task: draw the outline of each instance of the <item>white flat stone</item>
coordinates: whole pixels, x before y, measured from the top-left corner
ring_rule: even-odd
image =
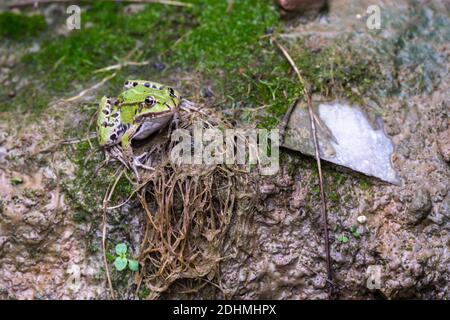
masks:
[[[394,148],[392,141],[385,133],[381,122],[376,126],[372,125],[358,106],[341,103],[333,102],[331,103],[320,103],[314,108],[319,122],[317,131],[321,159],[343,166],[370,176],[376,177],[384,181],[398,185],[400,182],[392,165],[391,158]],[[310,121],[305,104],[298,104],[293,111],[287,126],[283,146],[287,148],[299,151],[310,156],[314,156],[314,146],[310,134]]]

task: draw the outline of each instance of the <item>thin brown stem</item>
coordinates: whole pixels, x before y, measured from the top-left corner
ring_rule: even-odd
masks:
[[[115,294],[113,288],[109,270],[108,265],[106,254],[106,233],[107,221],[106,216],[107,216],[106,212],[107,210],[108,204],[113,194],[118,182],[126,169],[122,169],[118,175],[111,188],[108,187],[103,202],[103,214],[102,225],[103,223],[102,232],[102,243],[103,259],[105,270],[110,291],[111,297],[113,299],[115,299]]]
[[[307,103],[313,140],[314,144],[315,154],[318,169],[320,189],[323,226],[325,239],[325,246],[327,269],[328,289],[329,289],[328,293],[330,298],[332,297],[333,289],[333,281],[331,265],[331,261],[329,239],[328,221],[326,201],[321,163],[320,157],[319,144],[317,137],[316,126],[316,118],[313,110],[310,86],[303,76],[293,60],[287,51],[276,39],[272,38],[273,43],[278,47],[294,70],[299,80],[299,83],[303,86],[303,90]]]

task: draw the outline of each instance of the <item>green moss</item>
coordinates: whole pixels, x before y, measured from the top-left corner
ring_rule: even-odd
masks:
[[[87,221],[88,219],[88,213],[84,211],[75,211],[72,216],[73,220],[77,223],[83,223]]]
[[[138,294],[138,297],[141,299],[145,299],[150,295],[151,291],[147,287],[143,286],[142,286]]]
[[[28,94],[22,94],[18,95],[13,99],[0,99],[0,112],[13,111],[21,112],[23,111],[32,109],[35,114],[38,114],[47,108],[49,104],[50,98],[50,93],[44,92],[31,84],[27,86],[24,90]],[[0,93],[3,93],[4,98],[6,95],[5,90],[6,88],[0,88]]]
[[[132,15],[124,14],[124,6],[120,4],[100,2],[85,8],[81,15],[82,29],[71,32],[69,36],[56,38],[49,34],[42,44],[42,49],[38,52],[24,57],[24,62],[31,67],[31,70],[45,76],[44,84],[46,89],[58,93],[63,93],[74,88],[74,83],[84,87],[86,82],[101,78],[105,74],[95,74],[95,70],[115,63],[134,49],[139,41],[143,43],[140,54],[147,56],[155,56],[168,49],[183,32],[189,22],[189,15],[182,12],[177,12],[172,6],[152,5],[147,6],[145,10]],[[138,57],[133,55],[132,59]]]
[[[198,27],[194,28],[175,49],[175,58],[185,65],[195,64],[198,70],[230,72],[234,72],[254,61],[255,57],[255,46],[268,28],[278,24],[278,13],[269,1],[254,0],[236,1],[229,7],[227,1],[206,0],[196,0],[192,10],[197,19]]]
[[[124,4],[100,2],[83,7],[81,30],[75,30],[66,37],[57,37],[49,32],[44,38],[39,52],[26,55],[23,60],[26,69],[42,78],[40,91],[47,95],[37,107],[24,98],[17,98],[4,104],[0,102],[0,110],[11,109],[11,104],[42,110],[46,101],[54,95],[68,95],[70,91],[78,91],[86,87],[88,82],[98,81],[109,73],[94,73],[95,70],[115,63],[130,52],[138,42],[142,45],[130,59],[137,60],[163,61],[167,68],[167,73],[180,68],[200,73],[202,78],[213,84],[218,100],[225,101],[221,107],[244,110],[241,120],[256,120],[259,127],[274,128],[289,106],[297,97],[302,98],[302,89],[286,60],[266,35],[267,31],[276,32],[281,29],[278,11],[270,0],[256,0],[236,1],[229,7],[227,1],[205,0],[191,0],[194,6],[190,8],[153,4],[147,5],[144,10],[133,14],[124,14]],[[326,96],[339,95],[355,99],[354,89],[362,93],[370,86],[376,73],[370,61],[366,61],[350,50],[331,47],[318,52],[311,52],[300,42],[284,43],[307,80],[313,85],[314,91]],[[156,71],[151,66],[124,69],[103,90],[114,92],[120,90],[120,83],[131,73],[146,78],[161,78],[165,72]],[[244,111],[260,107],[262,111],[256,119],[248,116],[253,112]]]
[[[46,23],[45,18],[41,15],[34,15],[30,16],[9,12],[0,13],[0,39],[5,38],[13,40],[22,40],[28,38],[37,36],[46,29]]]
[[[98,214],[101,210],[103,199],[108,187],[116,178],[116,168],[112,165],[107,166],[100,170],[99,168],[103,160],[103,152],[99,150],[92,156],[92,149],[87,141],[78,143],[75,150],[67,150],[68,154],[72,158],[77,166],[75,173],[75,179],[69,184],[65,184],[64,186],[71,199],[71,206],[75,213],[73,216],[75,222],[81,223],[89,220],[91,215]],[[117,184],[114,192],[110,200],[113,203],[122,201],[128,197],[132,192],[133,188],[131,183],[123,176]],[[94,149],[98,146],[94,144]],[[96,143],[94,139],[92,142]]]
[[[268,43],[267,39],[261,40],[267,29],[279,27],[278,14],[271,1],[252,0],[235,2],[231,10],[227,11],[226,1],[204,0],[195,0],[193,8],[182,8],[153,4],[147,5],[143,11],[133,14],[124,14],[124,6],[116,3],[96,3],[82,8],[82,30],[75,30],[66,37],[57,37],[49,33],[42,42],[40,51],[26,55],[23,59],[26,69],[41,78],[42,92],[48,92],[59,95],[68,95],[68,91],[78,91],[85,87],[87,82],[99,81],[106,73],[92,73],[97,69],[113,64],[126,55],[140,42],[142,46],[130,60],[161,60],[172,70],[180,66],[184,69],[200,72],[214,83],[216,92],[220,92],[233,107],[253,106],[270,96],[275,104],[281,104],[280,97],[281,89],[290,91],[283,82],[293,82],[284,76],[289,68]],[[152,67],[126,69],[148,78],[150,73],[154,79],[159,77]],[[121,83],[126,75],[119,73],[115,80],[110,82],[110,90],[118,91]],[[253,86],[252,97],[244,99],[249,86]],[[264,75],[270,66],[271,74]],[[275,106],[276,113],[280,114],[279,108]],[[26,106],[29,104],[17,102],[17,104]],[[286,81],[277,82],[280,77]]]
[[[361,178],[360,182],[359,183],[359,187],[363,190],[365,191],[370,189],[371,185],[370,181],[369,180],[365,178]]]

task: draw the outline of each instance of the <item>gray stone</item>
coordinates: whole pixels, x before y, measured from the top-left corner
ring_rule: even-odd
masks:
[[[407,209],[407,220],[408,224],[412,225],[416,225],[428,216],[432,208],[432,204],[431,199],[429,192],[425,189],[419,188],[415,194]]]
[[[443,158],[446,162],[450,162],[450,128],[446,129],[448,130],[443,131],[439,134],[437,142],[438,144],[439,151]]]
[[[359,106],[344,103],[330,102],[324,102],[314,105],[318,125],[316,127],[321,159],[343,166],[370,176],[376,177],[384,181],[395,184],[400,183],[391,162],[391,156],[394,149],[391,139],[385,134],[380,118],[377,124],[371,124]],[[315,152],[311,131],[310,121],[307,109],[304,103],[299,103],[294,109],[287,123],[286,132],[283,143],[284,147],[295,150],[307,155],[314,156]]]
[[[450,220],[450,195],[447,195],[447,196],[441,204],[440,207],[439,212],[447,218],[449,218]]]

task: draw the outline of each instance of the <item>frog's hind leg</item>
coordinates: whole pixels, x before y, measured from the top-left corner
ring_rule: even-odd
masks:
[[[123,164],[127,169],[131,169],[129,163],[127,162],[125,157],[122,151],[118,146],[113,146],[109,151],[109,153],[107,153],[107,157],[106,162],[109,162],[111,158],[113,158]]]

